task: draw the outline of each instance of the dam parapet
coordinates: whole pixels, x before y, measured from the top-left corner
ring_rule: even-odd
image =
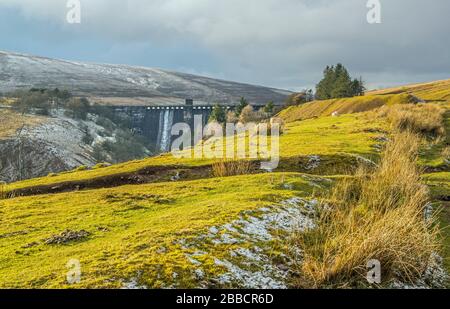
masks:
[[[188,123],[192,131],[194,130],[194,117],[200,115],[202,116],[203,127],[206,125],[214,107],[211,105],[196,105],[193,100],[187,99],[184,105],[169,106],[165,105],[159,106],[117,106],[112,107],[116,115],[125,118],[129,118],[129,129],[145,138],[146,142],[152,145],[157,152],[166,152],[170,150],[170,146],[173,139],[171,132],[172,126],[177,123]],[[228,110],[232,110],[235,106],[223,106]]]

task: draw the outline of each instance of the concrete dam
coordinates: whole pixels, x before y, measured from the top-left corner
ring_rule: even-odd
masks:
[[[192,133],[194,129],[194,117],[198,115],[202,116],[203,127],[206,125],[213,109],[213,106],[208,106],[194,105],[192,100],[186,100],[186,105],[170,106],[117,106],[113,108],[116,115],[130,119],[130,128],[134,133],[143,136],[148,143],[153,146],[155,151],[161,153],[170,151],[170,147],[173,139],[177,137],[171,135],[172,126],[177,123],[187,123],[191,128]],[[226,109],[231,109],[234,107],[229,106],[225,106]]]

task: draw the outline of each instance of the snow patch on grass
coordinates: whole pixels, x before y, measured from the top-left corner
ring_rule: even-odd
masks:
[[[286,265],[281,265],[274,262],[270,252],[273,248],[273,241],[279,241],[283,235],[296,231],[303,231],[314,227],[312,216],[318,204],[316,200],[309,201],[295,196],[271,207],[266,207],[253,211],[242,213],[238,219],[219,227],[211,227],[206,235],[202,235],[198,239],[203,243],[210,242],[215,246],[227,246],[232,249],[219,257],[210,252],[202,252],[206,257],[211,255],[215,266],[222,268],[224,272],[209,280],[221,287],[235,287],[256,289],[265,288],[277,289],[288,288],[287,280],[289,275],[289,266],[294,261],[286,261]],[[193,272],[197,277],[204,277],[203,266],[193,255],[188,255],[188,259],[195,268]],[[282,255],[285,260],[290,259],[286,255]],[[191,248],[196,244],[186,246]],[[199,276],[200,272],[203,276]]]

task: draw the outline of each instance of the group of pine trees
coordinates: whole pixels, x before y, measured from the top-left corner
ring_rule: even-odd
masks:
[[[334,66],[327,66],[324,71],[324,77],[316,86],[316,93],[314,94],[312,90],[308,90],[298,93],[294,93],[286,99],[285,106],[300,105],[314,100],[325,100],[329,99],[351,97],[364,95],[366,89],[361,78],[357,79],[352,79],[347,69],[341,63]],[[276,108],[274,103],[270,102],[260,110],[254,111],[245,98],[241,98],[239,103],[234,110],[227,113],[225,109],[218,104],[214,107],[209,120],[221,123],[241,121],[246,118],[253,119],[268,117],[274,114]]]
[[[323,100],[337,98],[351,97],[364,95],[365,89],[362,79],[352,79],[346,68],[340,63],[335,66],[327,66],[324,71],[324,76],[322,80],[316,85],[315,99],[319,100]]]

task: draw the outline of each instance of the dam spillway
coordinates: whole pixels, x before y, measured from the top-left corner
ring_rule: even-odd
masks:
[[[173,140],[177,136],[172,136],[171,132],[173,124],[180,123],[184,123],[188,124],[193,132],[194,128],[194,117],[202,115],[202,126],[206,125],[214,107],[212,106],[203,106],[182,105],[178,106],[114,106],[114,113],[118,116],[129,119],[129,129],[136,134],[141,135],[150,146],[155,153],[162,153],[170,151],[170,147]],[[233,108],[228,106],[226,109]]]

